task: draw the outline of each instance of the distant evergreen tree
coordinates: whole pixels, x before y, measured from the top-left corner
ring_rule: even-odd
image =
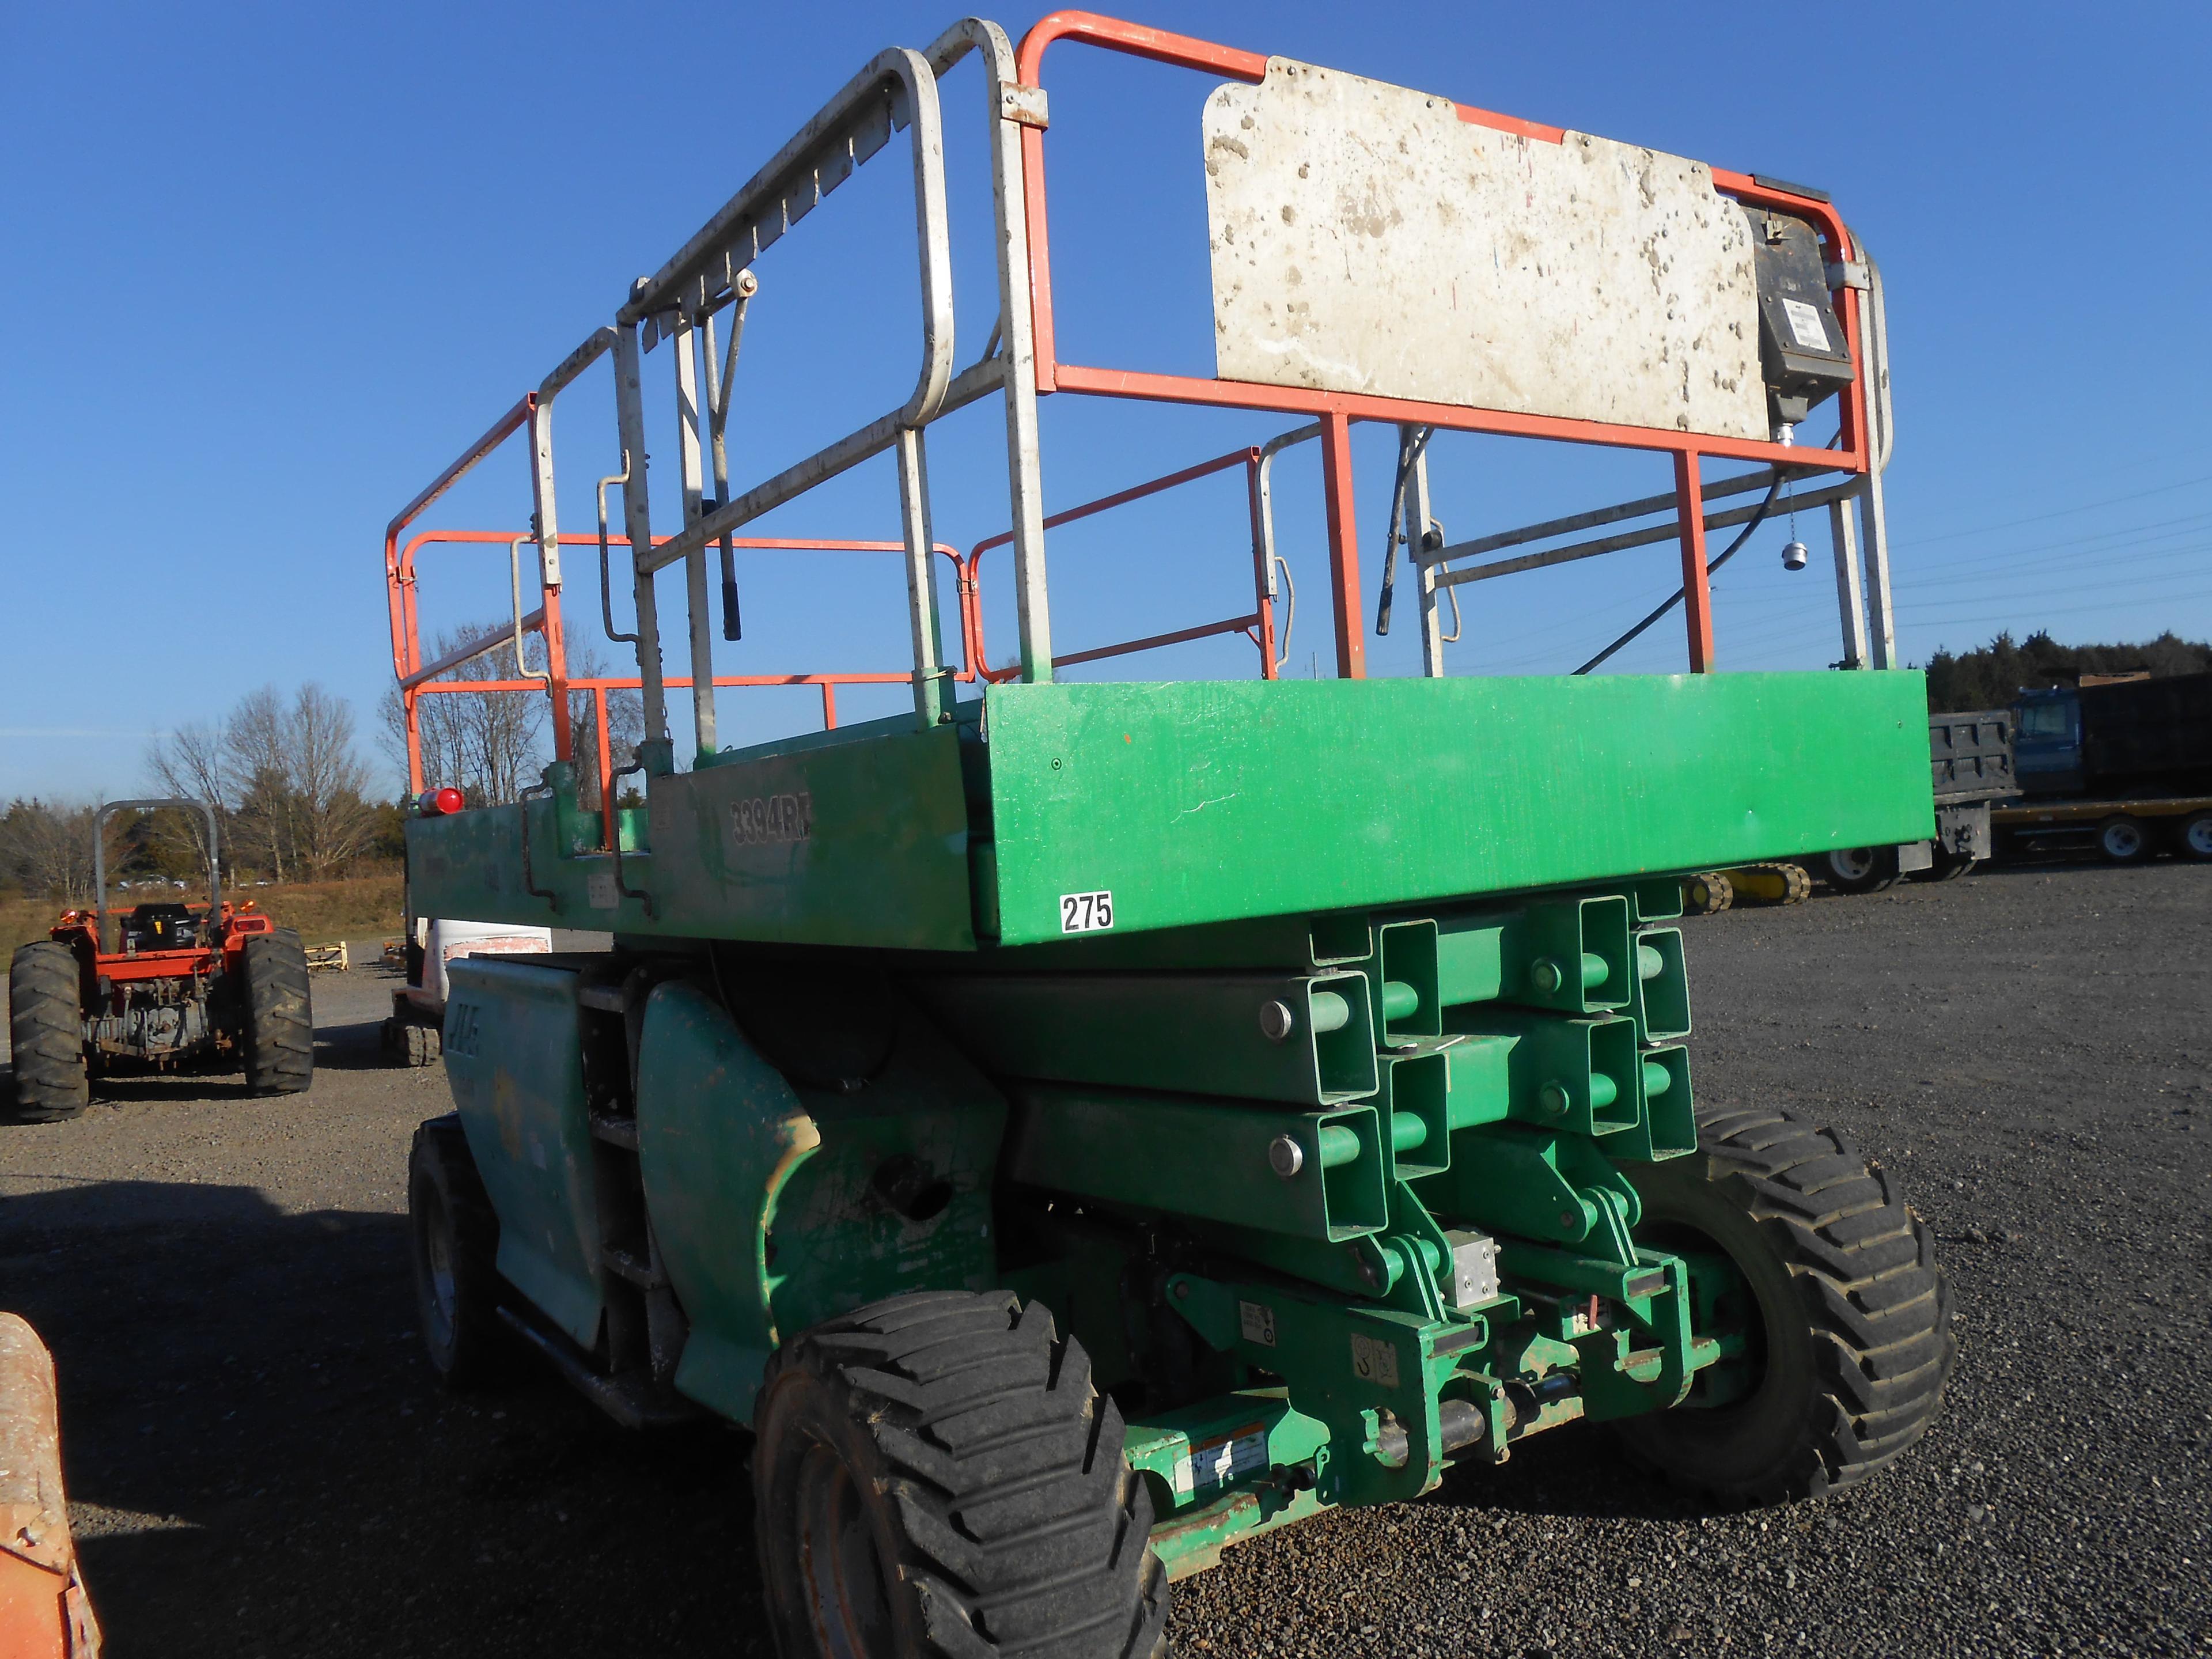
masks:
[[[2072,686],[2083,673],[2117,673],[2146,669],[2154,677],[2212,672],[2212,643],[2183,640],[2170,631],[2142,644],[2061,646],[2046,631],[2039,630],[2017,643],[2008,632],[2001,633],[1989,645],[1958,653],[1938,649],[1926,665],[1929,707],[1932,712],[1968,711],[2006,707],[2022,689]]]

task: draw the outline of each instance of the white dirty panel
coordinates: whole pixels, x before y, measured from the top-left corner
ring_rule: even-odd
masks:
[[[1224,379],[1758,440],[1769,437],[1758,356],[1757,293],[1748,225],[1739,208],[1714,191],[1705,164],[1571,131],[1559,144],[1463,122],[1449,100],[1290,60],[1272,58],[1261,84],[1224,84],[1208,98],[1203,118],[1218,375]]]

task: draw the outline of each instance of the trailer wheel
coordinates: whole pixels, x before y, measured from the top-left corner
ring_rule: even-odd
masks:
[[[2176,838],[2176,846],[2183,856],[2196,861],[2212,861],[2212,810],[2191,814],[2180,825]]]
[[[1887,890],[1899,879],[1900,872],[1894,847],[1874,847],[1832,850],[1821,861],[1821,871],[1831,888],[1844,894],[1863,895]]]
[[[1715,1368],[1682,1407],[1617,1425],[1630,1456],[1674,1482],[1728,1503],[1775,1504],[1839,1492],[1881,1469],[1917,1440],[1937,1410],[1955,1355],[1949,1282],[1936,1264],[1929,1230],[1899,1198],[1893,1176],[1867,1162],[1837,1130],[1814,1128],[1776,1111],[1721,1109],[1699,1112],[1699,1152],[1687,1158],[1626,1170],[1644,1205],[1638,1236],[1692,1261],[1693,1295],[1736,1316],[1745,1348]],[[1695,1285],[1699,1272],[1722,1276],[1720,1285]]]
[[[1124,1458],[1122,1417],[1092,1386],[1088,1357],[1073,1339],[1057,1339],[1050,1314],[1006,1292],[923,1291],[884,1300],[798,1335],[771,1359],[755,1416],[754,1488],[766,1601],[778,1651],[792,1659],[918,1659],[921,1655],[1052,1654],[1074,1659],[1145,1659],[1164,1653],[1169,1594],[1164,1569],[1149,1545],[1152,1500]]]
[[[26,1121],[57,1121],[79,1114],[89,1104],[89,1086],[81,1011],[78,958],[67,945],[56,942],[39,942],[20,946],[12,955],[9,979],[10,1037],[16,1113]]]
[[[410,1150],[408,1187],[410,1227],[419,1321],[433,1369],[447,1389],[461,1392],[495,1381],[506,1373],[514,1349],[499,1312],[501,1285],[495,1265],[498,1220],[481,1182],[458,1116],[449,1114],[418,1125]]]
[[[257,1092],[276,1094],[305,1091],[312,1084],[313,1060],[311,995],[304,950],[298,933],[288,928],[250,939],[245,946],[246,1016],[243,1033],[244,1067],[248,1087]]]
[[[2140,862],[2149,857],[2150,839],[2142,821],[2124,813],[2103,820],[2097,828],[2097,845],[2101,854],[2108,862],[2123,865]]]

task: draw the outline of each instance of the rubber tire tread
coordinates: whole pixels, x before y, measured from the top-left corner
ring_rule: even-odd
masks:
[[[500,1223],[483,1183],[458,1115],[450,1113],[420,1123],[411,1142],[409,1165],[409,1234],[418,1316],[434,1370],[447,1390],[458,1393],[472,1391],[506,1379],[514,1369],[517,1344],[497,1310],[507,1293],[495,1267]],[[451,1255],[456,1281],[456,1310],[451,1347],[442,1352],[430,1329],[428,1309],[428,1265],[417,1182],[434,1182],[453,1229]]]
[[[1629,1171],[1648,1200],[1663,1184],[1700,1181],[1704,1200],[1729,1206],[1746,1215],[1796,1291],[1796,1308],[1768,1310],[1770,1322],[1797,1323],[1810,1352],[1809,1381],[1787,1443],[1774,1444],[1770,1465],[1748,1478],[1721,1478],[1714,1459],[1674,1444],[1670,1428],[1709,1413],[1682,1409],[1620,1425],[1631,1458],[1672,1481],[1723,1503],[1763,1504],[1802,1500],[1847,1490],[1885,1468],[1919,1438],[1938,1410],[1956,1357],[1950,1280],[1935,1261],[1930,1230],[1899,1196],[1894,1177],[1879,1164],[1869,1164],[1838,1130],[1812,1127],[1777,1110],[1708,1106],[1698,1110],[1699,1151],[1690,1158]]]
[[[246,1085],[258,1094],[299,1093],[309,1088],[313,1081],[313,1048],[311,990],[302,942],[295,930],[280,929],[247,939],[243,953],[246,1006],[242,1047]]]
[[[58,1121],[76,1115],[88,1107],[91,1097],[80,1001],[80,973],[76,955],[66,944],[44,940],[20,946],[12,954],[9,979],[9,1017],[15,1101],[18,1115],[28,1121]]]
[[[769,1618],[785,1659],[811,1659],[816,1650],[796,1560],[794,1492],[781,1480],[806,1413],[837,1411],[860,1431],[855,1447],[875,1468],[846,1466],[876,1515],[878,1538],[896,1538],[900,1559],[883,1562],[901,1629],[900,1656],[944,1656],[945,1659],[1146,1659],[1165,1655],[1170,1594],[1164,1569],[1150,1546],[1152,1499],[1123,1456],[1124,1423],[1114,1402],[1094,1389],[1089,1358],[1074,1338],[1058,1338],[1048,1310],[1000,1291],[919,1291],[880,1301],[815,1327],[783,1346],[769,1362],[755,1415],[757,1526]]]
[[[1732,908],[1735,897],[1734,885],[1723,872],[1711,871],[1684,878],[1681,881],[1684,914],[1691,915],[1718,915]]]
[[[1952,881],[1964,877],[1972,870],[1979,860],[1938,848],[1934,854],[1931,864],[1928,868],[1906,872],[1907,878],[1917,882],[1931,883]]]
[[[1820,859],[1818,866],[1821,878],[1834,892],[1856,896],[1863,896],[1886,890],[1893,886],[1902,878],[1893,848],[1877,848],[1873,870],[1864,878],[1852,878],[1841,876],[1825,855]]]

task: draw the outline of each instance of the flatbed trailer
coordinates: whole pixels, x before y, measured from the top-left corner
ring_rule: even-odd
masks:
[[[2008,845],[2032,851],[2094,848],[2110,862],[2133,863],[2151,856],[2161,839],[2168,841],[2178,855],[2197,861],[2212,860],[2212,794],[2151,796],[2081,800],[2026,799],[1995,805],[1990,811],[1991,827]]]
[[[882,52],[587,340],[392,520],[385,543],[395,668],[410,736],[410,899],[416,913],[611,932],[611,951],[453,963],[441,1046],[457,1109],[418,1130],[408,1176],[418,1299],[432,1363],[453,1387],[483,1384],[520,1348],[635,1426],[712,1415],[747,1429],[768,1622],[786,1656],[1161,1653],[1170,1586],[1238,1542],[1334,1508],[1418,1498],[1454,1462],[1503,1463],[1529,1434],[1605,1420],[1650,1468],[1728,1502],[1779,1502],[1841,1490],[1902,1455],[1936,1412],[1954,1355],[1948,1284],[1893,1176],[1838,1136],[1765,1104],[1695,1099],[1679,887],[1685,871],[1933,834],[1923,677],[1895,665],[1880,489],[1887,424],[1878,270],[1820,193],[1088,13],[1057,13],[1022,40],[969,18],[924,48]],[[1042,70],[1060,42],[1213,76],[1203,112],[1218,374],[1211,380],[1068,361],[1056,349],[1044,199],[1052,112]],[[769,478],[733,486],[723,427],[757,260],[858,167],[890,154],[913,167],[922,368],[908,402]],[[1656,516],[1632,541],[1678,550],[1688,673],[1510,678],[1446,675],[1443,611],[1463,583],[1620,549],[1561,538]],[[1054,647],[1045,547],[1054,526],[1241,471],[1250,501],[1251,610],[1078,652]],[[1716,673],[1706,532],[1764,516],[1724,501],[1821,477],[1850,672]],[[746,677],[716,664],[713,565],[732,635],[741,559],[832,550],[878,555],[904,574],[911,666]],[[1460,431],[1607,446],[1659,458],[1670,493],[1453,545],[1430,509],[1431,436]],[[1255,410],[1279,429],[1228,454],[1048,515],[1036,403],[1048,394]],[[557,756],[525,800],[442,811],[415,731],[422,697],[524,689],[550,696]],[[963,62],[981,68],[1000,319],[966,368],[953,356],[939,82]],[[544,666],[513,681],[450,678],[490,641],[423,659],[416,555],[463,539],[509,546],[517,570],[513,639],[541,641]],[[1289,600],[1273,540],[1275,455],[1320,446],[1335,678],[1283,678]],[[1399,439],[1380,611],[1405,548],[1424,673],[1370,679],[1350,435],[1364,421]],[[1004,406],[1008,516],[964,551],[938,539],[924,450],[934,420],[990,398]],[[638,673],[568,677],[562,556],[588,544],[628,568]],[[747,538],[754,518],[886,454],[896,461],[901,532],[890,541]],[[560,531],[551,408],[604,356],[616,394],[596,537]],[[415,521],[459,479],[514,437],[529,451],[530,530],[428,532]],[[1253,644],[1253,681],[1069,683],[1058,670],[1213,635]],[[816,687],[823,730],[726,747],[715,694]],[[648,378],[677,403],[676,525],[656,536],[644,438]],[[983,644],[985,580],[1011,584],[1018,650],[1000,667]],[[840,726],[840,686],[906,685],[911,712]],[[635,688],[647,730],[629,769],[614,763],[605,700]],[[1540,271],[1487,251],[1492,226],[1553,250]],[[1789,428],[1832,399],[1833,445],[1793,446]],[[669,693],[693,693],[681,766]],[[1512,317],[1470,343],[1464,315]],[[1348,234],[1346,193],[1379,206]]]

